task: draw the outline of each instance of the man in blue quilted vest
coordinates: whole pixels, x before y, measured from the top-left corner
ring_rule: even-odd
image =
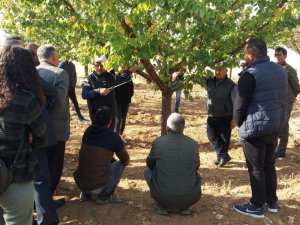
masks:
[[[249,173],[252,196],[248,204],[240,205],[235,205],[233,208],[239,213],[256,218],[264,218],[264,212],[263,207],[266,202],[269,213],[278,213],[277,204],[278,199],[276,194],[277,184],[274,153],[277,143],[277,139],[279,132],[285,123],[286,117],[287,87],[288,83],[286,70],[281,66],[271,61],[267,54],[267,47],[264,41],[257,39],[251,39],[247,41],[245,49],[245,59],[248,64],[247,68],[240,73],[240,77],[238,83],[238,94],[234,106],[233,117],[239,129],[239,133]]]

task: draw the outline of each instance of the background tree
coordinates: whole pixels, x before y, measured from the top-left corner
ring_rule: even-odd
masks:
[[[161,132],[165,131],[166,120],[171,111],[171,97],[174,90],[171,87],[171,74],[183,68],[186,70],[185,81],[179,86],[184,87],[186,95],[190,99],[189,92],[201,76],[210,76],[205,71],[205,67],[214,66],[216,62],[224,61],[229,65],[236,65],[237,61],[242,58],[241,53],[247,39],[253,37],[260,37],[269,43],[274,44],[282,40],[283,35],[299,24],[300,1],[278,0],[267,1],[263,0],[229,0],[225,1],[215,0],[103,0],[40,0],[22,1],[2,0],[0,4],[3,20],[2,25],[7,33],[18,34],[24,37],[26,41],[41,43],[50,43],[56,46],[64,58],[68,55],[86,65],[96,55],[105,54],[109,60],[109,66],[114,67],[120,64],[135,64],[139,66],[138,74],[153,84],[154,88],[162,92],[162,119]]]
[[[292,49],[299,54],[300,54],[300,26],[297,27],[293,30],[294,31],[286,35],[284,39],[284,43],[290,48]]]

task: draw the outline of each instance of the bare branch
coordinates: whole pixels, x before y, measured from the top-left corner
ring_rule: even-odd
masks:
[[[138,74],[141,76],[147,80],[147,81],[151,82],[154,80],[152,80],[150,75],[139,69],[136,70],[138,71],[134,72]]]
[[[157,74],[154,67],[150,61],[151,60],[145,59],[141,59],[141,62],[149,75],[150,75],[151,78],[151,82],[152,81],[158,85],[159,89],[163,92],[167,92],[167,88],[161,80]]]

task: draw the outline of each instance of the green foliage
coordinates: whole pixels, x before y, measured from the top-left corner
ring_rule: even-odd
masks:
[[[1,25],[6,33],[21,35],[27,43],[34,42],[39,44],[48,43],[55,45],[63,59],[68,58],[76,60],[84,64],[89,64],[96,55],[106,55],[109,60],[108,66],[116,67],[120,64],[129,65],[135,63],[142,69],[162,92],[170,88],[172,67],[179,62],[187,71],[188,81],[182,84],[187,91],[191,89],[191,83],[206,74],[204,69],[208,66],[213,67],[217,62],[224,61],[230,66],[235,66],[242,57],[242,52],[245,41],[250,37],[261,37],[272,45],[281,41],[288,32],[300,23],[300,1],[268,0],[264,1],[244,0],[229,0],[225,1],[215,0],[107,0],[100,1],[92,0],[25,0],[21,1],[1,0],[0,6],[3,17]]]

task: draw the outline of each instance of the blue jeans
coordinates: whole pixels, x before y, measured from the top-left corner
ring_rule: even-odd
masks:
[[[108,182],[104,185],[103,186],[96,189],[85,192],[87,194],[92,194],[97,195],[103,197],[109,196],[109,195],[113,194],[116,188],[120,181],[122,175],[125,168],[125,166],[122,162],[118,161],[112,162],[111,167]]]
[[[26,182],[18,182],[12,183],[9,187],[0,197],[0,206],[3,210],[3,215],[6,225],[32,225],[33,201],[34,203],[33,185],[33,181]]]
[[[178,90],[174,93],[176,93],[175,102],[175,111],[178,112],[179,110],[181,98],[181,90]]]
[[[39,162],[39,164],[42,174],[35,179],[34,182],[34,197],[37,216],[37,221],[39,225],[55,225],[59,224],[59,220],[57,215],[56,210],[53,205],[52,198],[52,194],[50,189],[51,187],[50,174],[48,164],[47,148],[43,148],[45,149],[39,149],[35,151],[37,157]]]

